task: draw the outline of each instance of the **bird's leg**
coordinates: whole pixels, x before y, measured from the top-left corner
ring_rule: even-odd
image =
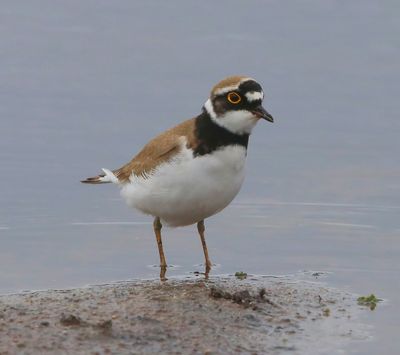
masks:
[[[161,266],[160,269],[160,281],[166,281],[167,279],[165,275],[166,275],[167,267],[168,266]]]
[[[167,266],[166,261],[164,254],[162,243],[161,234],[162,225],[159,217],[155,217],[153,224],[153,226],[157,242],[159,252],[160,262],[160,266],[162,269],[166,269]]]
[[[206,277],[207,277],[212,265],[210,260],[209,258],[208,251],[204,235],[205,229],[204,220],[198,222],[197,225],[198,232],[200,236],[203,248],[203,250],[205,258],[205,267],[206,265],[205,273]]]

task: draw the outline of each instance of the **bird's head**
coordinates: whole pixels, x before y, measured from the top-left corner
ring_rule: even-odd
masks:
[[[213,87],[209,98],[204,105],[203,109],[207,112],[213,121],[231,132],[237,134],[250,134],[252,129],[261,118],[273,123],[273,117],[263,108],[262,103],[264,97],[264,93],[260,84],[251,78],[243,76],[232,76],[223,80]]]

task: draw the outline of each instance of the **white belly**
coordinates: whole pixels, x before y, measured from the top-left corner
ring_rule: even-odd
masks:
[[[229,146],[209,154],[194,158],[191,151],[185,148],[172,162],[163,164],[149,178],[134,177],[131,182],[122,187],[121,194],[128,204],[147,214],[160,217],[163,222],[172,226],[183,226],[196,223],[222,210],[232,201],[239,191],[244,179],[244,166],[246,154],[246,149],[241,146]]]

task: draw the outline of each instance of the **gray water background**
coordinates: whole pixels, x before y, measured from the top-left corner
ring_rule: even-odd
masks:
[[[212,259],[217,265],[213,274],[230,274],[242,270],[250,273],[276,275],[325,271],[327,284],[364,295],[372,292],[388,301],[373,312],[366,311],[366,319],[374,328],[375,337],[354,347],[356,353],[398,353],[400,270],[400,153],[399,91],[400,71],[400,3],[395,1],[175,1],[0,1],[0,292],[14,292],[18,290],[71,287],[117,280],[156,277],[158,257],[150,218],[126,208],[114,185],[84,186],[78,180],[98,173],[101,167],[116,168],[126,162],[152,137],[165,129],[199,113],[212,85],[227,75],[238,74],[250,75],[262,83],[266,94],[265,106],[276,118],[275,124],[260,122],[251,138],[247,164],[247,178],[240,194],[229,208],[206,222],[208,244]],[[167,260],[177,266],[168,270],[168,276],[189,275],[202,269],[203,255],[195,227],[165,230],[164,242]]]

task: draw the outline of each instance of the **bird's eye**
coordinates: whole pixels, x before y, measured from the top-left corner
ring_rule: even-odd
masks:
[[[229,94],[228,92],[227,99],[228,101],[233,104],[237,104],[241,102],[242,99],[240,95],[236,92],[230,92]]]

